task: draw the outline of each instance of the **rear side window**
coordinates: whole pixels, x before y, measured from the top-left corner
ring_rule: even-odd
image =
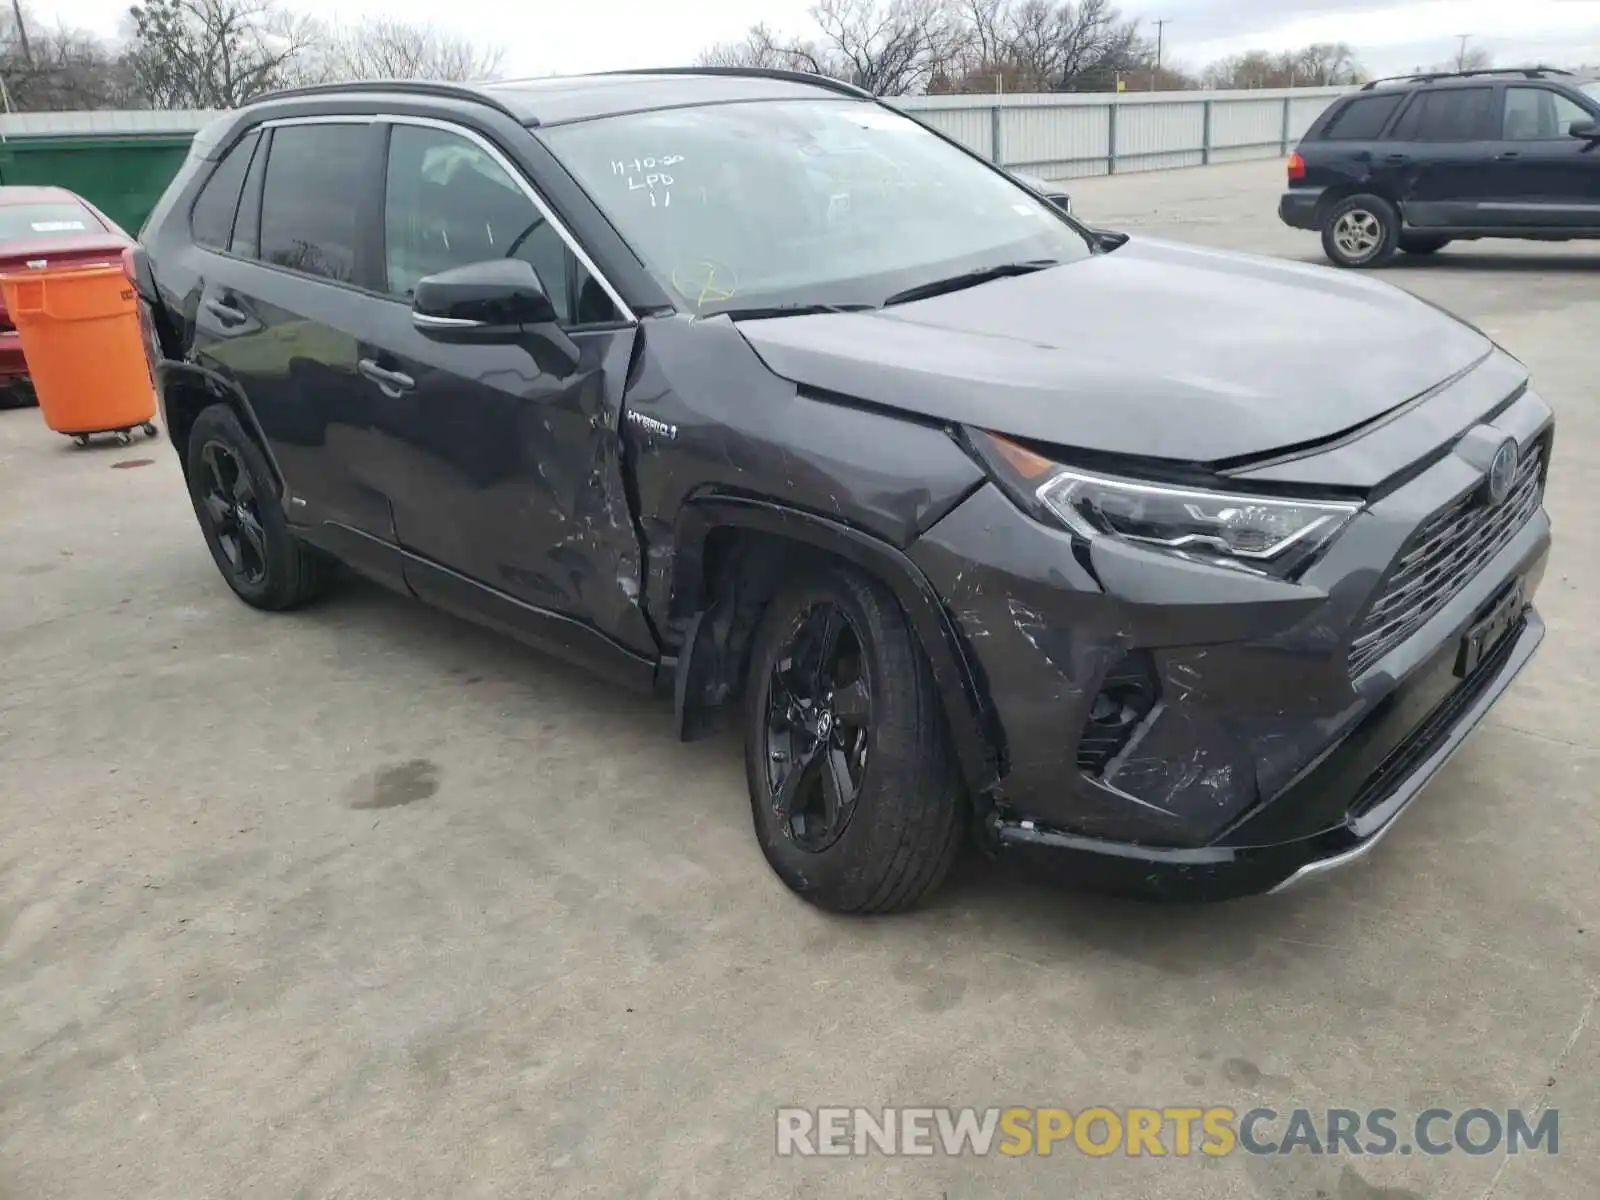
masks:
[[[253,131],[228,151],[213,171],[198,195],[191,214],[191,230],[195,243],[216,250],[224,250],[228,248],[242,185],[259,136]]]
[[[1494,90],[1489,87],[1444,88],[1419,92],[1402,115],[1394,131],[1394,138],[1424,142],[1447,142],[1497,139],[1499,133],[1494,127]]]
[[[1398,107],[1403,95],[1395,94],[1355,98],[1334,114],[1323,134],[1324,139],[1337,140],[1376,140]]]
[[[283,126],[274,129],[265,171],[260,220],[260,258],[266,262],[312,276],[340,282],[354,281],[360,202],[368,190],[364,176],[371,131],[370,124],[320,123]]]

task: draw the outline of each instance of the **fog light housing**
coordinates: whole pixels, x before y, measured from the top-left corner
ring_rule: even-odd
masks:
[[[1159,690],[1150,655],[1147,651],[1135,651],[1125,655],[1108,671],[1091,703],[1089,714],[1080,732],[1076,760],[1079,770],[1099,776],[1116,755],[1124,748],[1135,731],[1154,708],[1159,698]]]

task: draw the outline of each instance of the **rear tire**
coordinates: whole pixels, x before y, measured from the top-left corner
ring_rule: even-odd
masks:
[[[939,886],[961,849],[966,804],[931,670],[895,598],[878,583],[852,569],[832,566],[815,577],[784,588],[769,604],[755,634],[745,694],[746,765],[755,830],[767,862],[792,890],[820,908],[847,913],[878,913],[911,909]]]
[[[17,377],[0,385],[0,410],[14,408],[35,407],[38,403],[37,396],[29,379],[25,377]]]
[[[274,612],[291,609],[307,604],[325,589],[331,564],[296,539],[290,531],[278,495],[277,483],[263,452],[227,405],[215,404],[201,411],[190,431],[186,457],[189,492],[200,526],[220,572],[235,594],[253,607]]]
[[[1406,234],[1399,238],[1399,250],[1409,255],[1430,255],[1436,253],[1450,243],[1450,239],[1446,237]]]
[[[1321,239],[1325,254],[1337,266],[1348,268],[1370,268],[1384,265],[1394,257],[1399,245],[1400,219],[1395,207],[1381,197],[1370,195],[1354,195],[1337,202],[1323,217]]]

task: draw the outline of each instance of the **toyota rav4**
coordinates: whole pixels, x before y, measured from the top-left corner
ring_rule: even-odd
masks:
[[[936,887],[969,834],[998,856],[1038,857],[1072,881],[1204,897],[1277,889],[1364,854],[1529,661],[1544,629],[1531,604],[1551,543],[1543,499],[1553,420],[1518,361],[1448,314],[1373,279],[1138,236],[1094,232],[958,143],[848,85],[779,72],[682,69],[465,87],[391,83],[310,89],[262,99],[207,126],[143,232],[137,282],[161,337],[161,401],[201,530],[224,580],[248,605],[280,611],[313,599],[338,561],[388,586],[671,698],[681,736],[698,737],[728,713],[741,723],[756,838],[777,875],[817,905],[860,912],[907,907]]]

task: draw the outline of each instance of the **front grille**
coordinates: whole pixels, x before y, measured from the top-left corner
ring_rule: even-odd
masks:
[[[1358,676],[1426,623],[1497,554],[1536,511],[1542,494],[1547,443],[1541,439],[1522,459],[1510,494],[1501,506],[1487,507],[1476,490],[1433,517],[1416,534],[1362,622],[1349,653],[1350,676]]]

